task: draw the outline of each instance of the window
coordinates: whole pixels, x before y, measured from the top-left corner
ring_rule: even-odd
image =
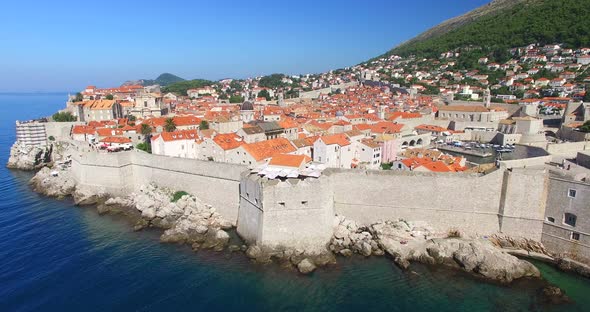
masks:
[[[580,239],[580,234],[578,233],[572,232],[570,238],[572,240],[574,240],[579,241]]]
[[[569,213],[565,213],[564,216],[564,223],[567,225],[571,226],[575,226],[576,225],[576,221],[577,219],[576,215]]]
[[[308,204],[308,201],[301,201],[301,204],[305,206],[309,205]]]
[[[144,101],[144,107],[147,107],[147,101]]]
[[[551,217],[547,217],[547,221],[553,223],[555,222],[555,218]]]
[[[575,189],[568,189],[568,197],[573,198],[577,197],[576,196],[576,192],[577,193]]]
[[[278,202],[279,205],[283,207],[287,206],[286,205],[285,202]]]

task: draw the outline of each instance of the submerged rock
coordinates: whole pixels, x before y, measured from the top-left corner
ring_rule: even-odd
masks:
[[[565,293],[565,292],[558,287],[550,285],[546,286],[541,289],[542,300],[544,303],[555,304],[562,304],[571,302],[571,300]]]

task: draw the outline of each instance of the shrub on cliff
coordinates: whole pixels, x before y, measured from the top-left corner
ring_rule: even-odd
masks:
[[[172,202],[176,202],[180,199],[185,195],[190,195],[186,192],[184,191],[178,191],[174,193],[172,197]]]

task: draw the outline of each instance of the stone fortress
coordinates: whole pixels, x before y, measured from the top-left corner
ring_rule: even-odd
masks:
[[[568,239],[574,229],[561,221],[568,209],[575,209],[581,224],[587,204],[580,202],[564,207],[562,200],[572,188],[577,188],[580,197],[590,191],[590,185],[552,176],[544,166],[550,156],[514,161],[502,162],[499,168],[487,174],[459,174],[333,169],[326,169],[319,178],[297,178],[272,180],[261,177],[240,165],[161,156],[135,151],[110,154],[101,154],[77,150],[72,152],[72,173],[77,183],[98,193],[122,195],[138,191],[141,185],[153,182],[161,186],[190,193],[213,206],[227,219],[237,224],[238,234],[251,244],[272,247],[286,246],[311,251],[324,249],[333,235],[334,215],[341,215],[366,225],[381,221],[401,218],[412,221],[425,221],[441,232],[456,229],[467,234],[484,236],[498,233],[541,241],[552,251],[567,254],[581,260],[590,260],[590,239],[587,233],[581,231],[575,244]]]

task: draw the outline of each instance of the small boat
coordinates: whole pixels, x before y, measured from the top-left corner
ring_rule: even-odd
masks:
[[[501,153],[509,153],[514,151],[511,149],[505,148],[501,148],[503,149],[497,149],[496,152]]]

